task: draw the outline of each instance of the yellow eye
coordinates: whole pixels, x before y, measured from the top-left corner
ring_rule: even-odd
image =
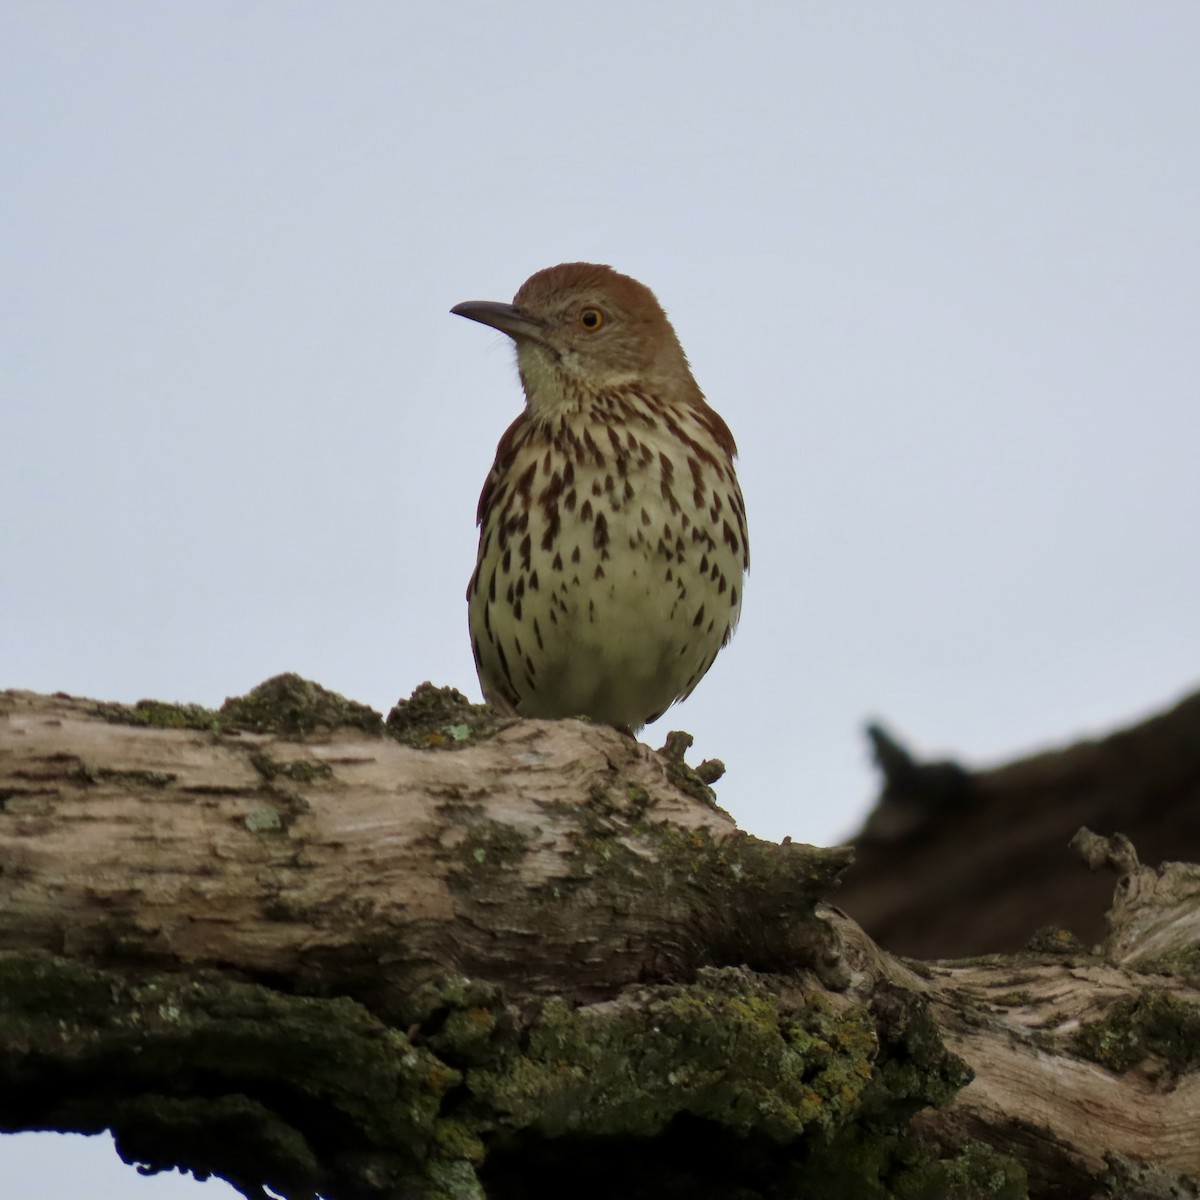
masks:
[[[604,314],[597,308],[589,306],[582,309],[579,315],[579,324],[588,331],[593,332],[601,328],[604,322]]]

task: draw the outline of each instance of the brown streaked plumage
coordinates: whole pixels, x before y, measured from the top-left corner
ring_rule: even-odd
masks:
[[[451,311],[503,331],[514,339],[527,406],[502,436],[479,502],[480,545],[467,595],[473,650],[484,696],[501,711],[535,717],[583,716],[631,730],[658,718],[670,704],[689,695],[733,633],[740,613],[743,578],[749,564],[745,511],[733,464],[737,446],[725,422],[704,400],[666,315],[648,287],[605,266],[570,262],[538,272],[523,284],[511,305],[469,300]]]

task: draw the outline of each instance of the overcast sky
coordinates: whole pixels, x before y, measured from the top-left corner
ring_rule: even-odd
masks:
[[[3,2],[0,28],[0,685],[132,701],[146,696],[214,704],[291,669],[383,711],[426,678],[479,696],[466,631],[465,584],[474,563],[477,490],[521,398],[508,340],[446,312],[464,298],[508,299],[532,271],[562,260],[604,261],[652,286],[671,316],[702,388],[737,436],[753,558],[740,631],[691,700],[645,733],[656,746],[671,727],[696,734],[695,756],[726,760],[719,799],[751,833],[829,843],[853,831],[874,789],[860,727],[880,716],[921,751],[989,763],[1137,718],[1200,682],[1200,6],[1175,3],[760,3],[549,3]],[[232,1196],[224,1184],[135,1177],[102,1141],[2,1140],[0,1177],[18,1198]]]

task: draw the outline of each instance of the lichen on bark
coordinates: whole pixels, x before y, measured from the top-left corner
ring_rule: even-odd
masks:
[[[49,957],[5,957],[0,961],[0,1122],[6,1131],[47,1128],[91,1134],[111,1128],[122,1156],[153,1169],[177,1168],[223,1177],[251,1196],[264,1184],[285,1195],[355,1195],[371,1177],[418,1181],[437,1148],[436,1129],[442,1098],[460,1079],[459,1073],[348,998],[299,997],[210,973],[193,978],[159,975],[132,981],[122,974]]]

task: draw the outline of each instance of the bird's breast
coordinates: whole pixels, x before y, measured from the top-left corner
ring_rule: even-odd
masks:
[[[730,459],[703,429],[681,412],[670,411],[650,418],[600,419],[536,426],[526,432],[499,478],[482,521],[478,563],[469,591],[472,634],[482,676],[488,668],[519,699],[552,691],[575,703],[579,672],[589,664],[635,684],[640,693],[658,688],[662,708],[692,687],[737,624],[747,554],[744,506]]]

